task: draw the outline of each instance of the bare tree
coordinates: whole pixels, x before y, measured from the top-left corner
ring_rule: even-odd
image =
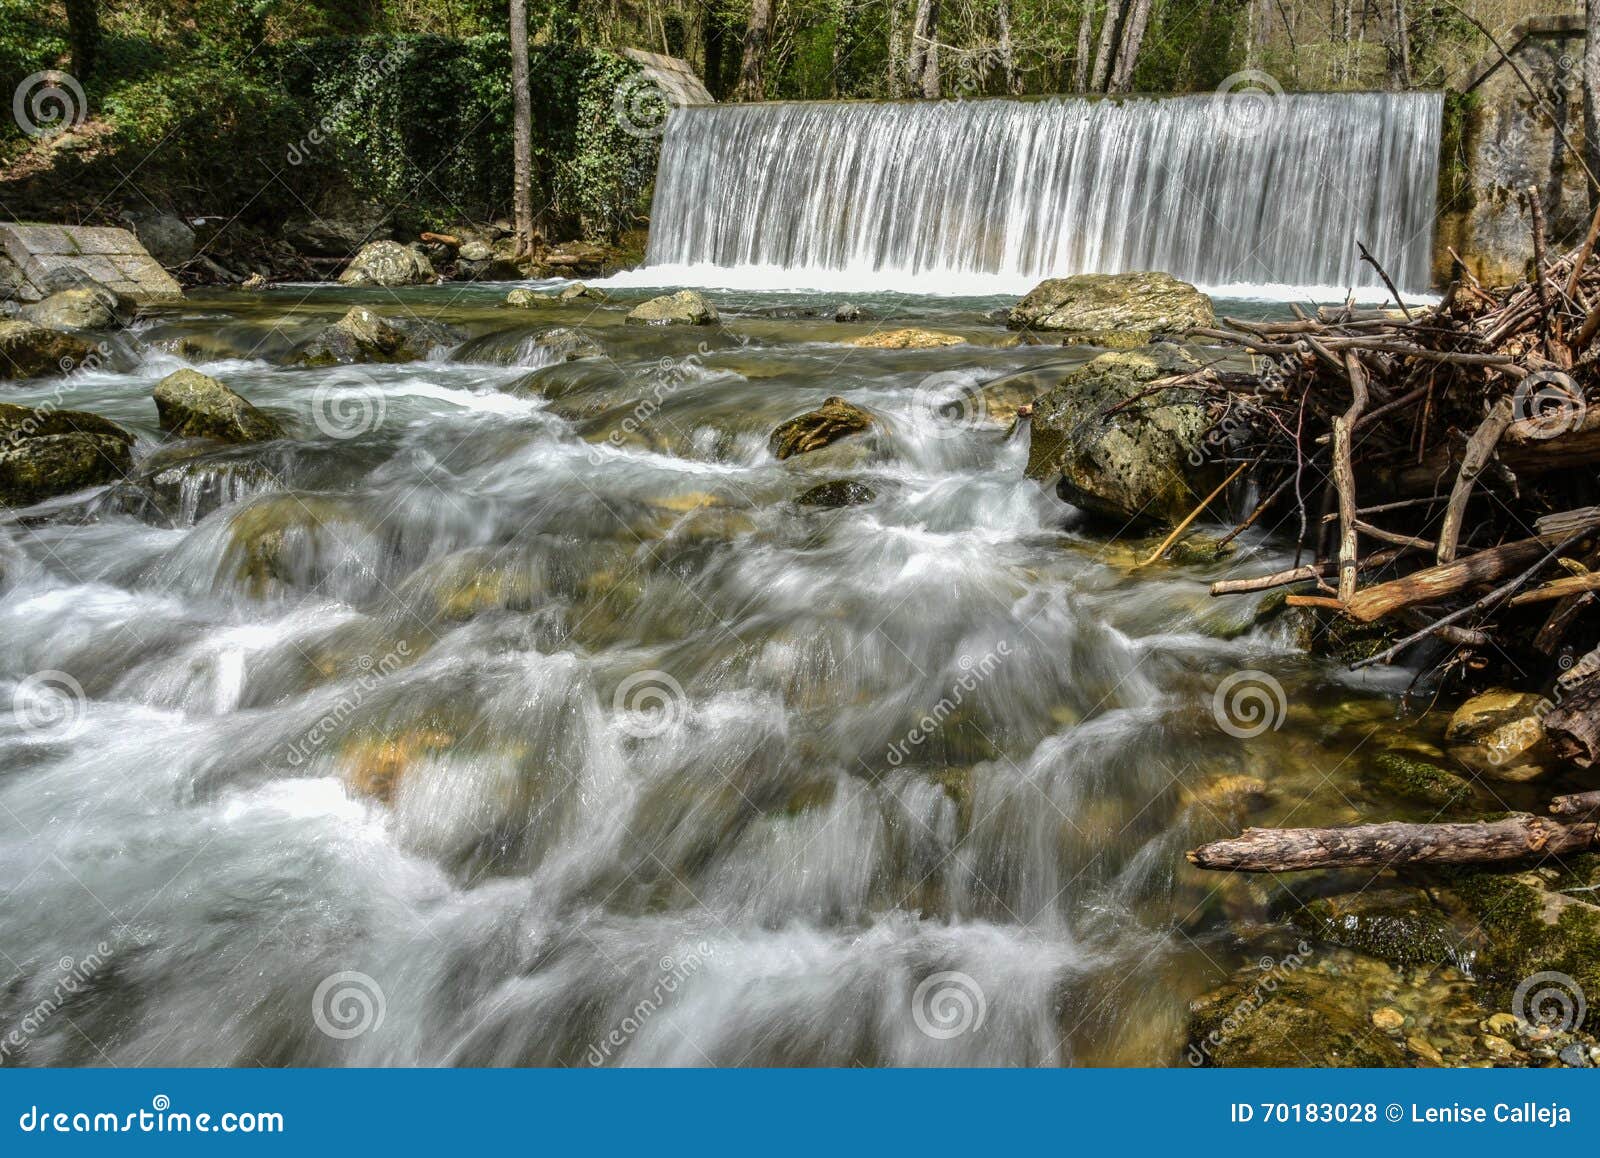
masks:
[[[1091,91],[1104,92],[1111,73],[1116,48],[1126,10],[1127,0],[1107,0],[1106,10],[1101,30],[1089,86]]]
[[[1132,6],[1127,16],[1115,64],[1107,91],[1114,93],[1126,93],[1131,91],[1134,71],[1152,9],[1152,0],[1131,0]]]
[[[1390,33],[1386,41],[1387,72],[1390,88],[1403,91],[1411,86],[1408,17],[1405,0],[1390,0],[1390,12],[1391,20]]]
[[[907,69],[908,80],[914,88],[919,86],[924,96],[936,99],[940,93],[937,51],[938,0],[918,0],[914,15]]]
[[[533,203],[533,171],[531,109],[528,50],[528,30],[526,0],[509,0],[511,68],[513,99],[514,186],[513,193],[514,223],[518,256],[527,255],[534,246],[535,226]]]
[[[770,37],[772,14],[772,0],[753,0],[751,13],[744,39],[738,93],[739,99],[745,101],[758,101],[764,98],[763,68]]]
[[[1020,93],[1021,83],[1016,71],[1012,35],[1009,0],[998,0],[996,10],[999,37],[998,44],[998,52],[1004,90],[1009,94]]]

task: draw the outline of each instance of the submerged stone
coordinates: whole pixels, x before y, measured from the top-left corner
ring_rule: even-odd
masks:
[[[841,479],[828,481],[809,488],[795,500],[800,505],[830,508],[838,508],[864,504],[872,501],[877,496],[872,488],[855,480]]]
[[[1422,889],[1367,889],[1353,895],[1314,899],[1292,914],[1291,921],[1310,937],[1401,965],[1429,963],[1458,965],[1470,960],[1474,942],[1470,926],[1459,929]]]
[[[861,348],[898,350],[915,349],[932,349],[964,344],[965,339],[946,333],[914,328],[902,328],[893,330],[875,332],[851,340],[846,344]]]
[[[179,438],[208,438],[233,443],[261,442],[285,437],[285,432],[279,422],[218,381],[194,370],[184,369],[169,375],[156,385],[153,393],[161,429]]]
[[[670,295],[664,295],[649,300],[635,307],[624,319],[628,324],[657,325],[685,324],[690,325],[708,325],[718,322],[717,310],[700,294],[691,290],[683,290]]]
[[[1160,335],[1182,336],[1197,328],[1213,326],[1215,318],[1211,300],[1193,286],[1160,271],[1116,274],[1088,274],[1045,280],[1028,293],[1006,316],[1009,328],[1060,332],[1083,342],[1123,348],[1145,344]]]
[[[788,420],[775,429],[769,439],[769,449],[774,456],[781,460],[820,449],[840,440],[870,430],[876,421],[869,412],[834,395],[826,399],[821,407]]]
[[[0,403],[0,505],[19,507],[92,486],[121,481],[131,468],[133,435],[97,414],[66,410],[45,410]]]
[[[447,325],[426,319],[386,317],[359,305],[296,349],[294,361],[309,366],[363,363],[401,363],[425,358],[435,350],[457,344],[465,339],[465,334]]]
[[[1407,754],[1391,750],[1377,754],[1361,773],[1361,785],[1368,791],[1377,795],[1422,805],[1439,810],[1457,810],[1470,803],[1473,797],[1471,785],[1445,768]]]
[[[1444,735],[1454,756],[1481,774],[1496,779],[1515,782],[1533,779],[1543,775],[1556,760],[1545,739],[1542,720],[1545,701],[1536,694],[1494,689],[1470,698],[1455,711]]]

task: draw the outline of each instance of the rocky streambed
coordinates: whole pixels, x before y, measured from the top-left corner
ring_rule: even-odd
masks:
[[[1182,395],[1149,384],[1214,352],[1180,340],[1212,307],[1177,283],[1047,285],[1023,301],[651,293],[548,283],[505,294],[485,286],[297,288],[202,297],[142,316],[0,321],[0,348],[18,369],[0,388],[0,619],[10,646],[0,661],[0,863],[13,886],[0,926],[17,977],[0,994],[0,1023],[34,1026],[5,1056],[24,1064],[1593,1064],[1600,979],[1599,857],[1512,869],[1221,876],[1190,867],[1183,850],[1246,825],[1483,816],[1541,806],[1568,778],[1550,754],[1516,741],[1517,703],[1428,706],[1405,669],[1350,674],[1313,623],[1271,596],[1214,600],[1208,584],[1288,562],[1277,528],[1200,522],[1163,559],[1148,561],[1168,525],[1210,491],[1224,464]]]

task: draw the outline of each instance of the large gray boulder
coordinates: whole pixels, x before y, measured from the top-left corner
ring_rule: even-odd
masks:
[[[1181,336],[1197,328],[1213,326],[1215,319],[1211,299],[1191,285],[1158,271],[1109,275],[1089,274],[1045,280],[1028,293],[1007,315],[1008,328],[1058,332],[1083,343],[1125,348],[1146,344],[1159,335]]]
[[[173,214],[159,213],[136,220],[133,225],[135,235],[152,257],[164,267],[170,268],[180,266],[194,257],[196,246],[195,230],[183,219]]]
[[[1158,344],[1134,350],[1103,354],[1071,372],[1034,404],[1027,476],[1043,482],[1056,481],[1059,496],[1091,514],[1125,523],[1176,521],[1188,514],[1214,483],[1215,468],[1207,464],[1203,439],[1209,422],[1193,392],[1166,390],[1144,397],[1107,418],[1109,408],[1134,398],[1154,379],[1198,369],[1198,363],[1173,344]]]
[[[718,322],[718,315],[714,307],[700,294],[691,290],[681,290],[674,294],[660,296],[649,300],[636,307],[626,316],[625,321],[630,324],[657,325],[686,324],[691,325],[708,325]]]
[[[389,287],[431,283],[435,278],[434,270],[426,257],[416,249],[393,241],[373,241],[364,245],[339,277],[340,282],[348,285]]]
[[[79,337],[21,320],[0,320],[0,379],[22,379],[68,373],[92,353],[90,345]]]
[[[180,438],[207,438],[232,443],[246,443],[268,441],[283,437],[284,432],[279,422],[215,379],[191,369],[183,369],[168,376],[155,385],[154,394],[161,429]]]
[[[300,364],[316,366],[359,363],[400,363],[424,358],[435,349],[455,345],[465,340],[465,334],[446,325],[422,319],[386,317],[359,305],[296,349],[293,359]]]
[[[50,497],[121,480],[131,468],[133,435],[112,422],[91,413],[66,410],[45,410],[0,403],[0,504],[13,507],[28,506]]]

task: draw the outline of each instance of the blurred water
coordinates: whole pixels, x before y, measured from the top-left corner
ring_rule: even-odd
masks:
[[[318,371],[283,366],[282,352],[358,298],[332,291],[205,299],[138,331],[105,369],[8,393],[107,414],[142,436],[134,482],[5,518],[0,531],[0,830],[0,1025],[30,1027],[3,1060],[31,1064],[1167,1064],[1180,1054],[1187,999],[1213,983],[1240,951],[1224,882],[1187,868],[1181,851],[1244,818],[1220,783],[1243,772],[1313,789],[1329,772],[1319,707],[1383,702],[1308,659],[1247,603],[1210,601],[1209,580],[1278,563],[1278,549],[1248,536],[1231,560],[1131,571],[1135,548],[1077,528],[1072,510],[1022,475],[1027,442],[1002,419],[945,404],[1000,376],[1087,358],[1093,351],[1008,346],[989,303],[863,298],[885,321],[848,326],[799,316],[822,299],[724,295],[725,324],[697,331],[625,328],[618,307],[552,306],[536,315],[493,308],[486,288],[372,298],[388,309],[430,309],[473,335],[439,361]],[[187,457],[159,446],[150,386],[191,361],[285,420],[290,440]],[[779,463],[765,447],[773,427],[838,393],[880,417],[874,438]],[[1216,726],[1215,687],[1238,670],[1263,671],[1288,691],[1288,723],[1248,740]],[[969,345],[922,352],[857,351],[839,339],[910,319],[969,336]],[[813,484],[846,476],[873,488],[873,502],[835,511],[795,502]],[[605,355],[552,363],[534,340],[554,325],[582,329]],[[1301,819],[1346,815],[1331,789],[1298,808]]]

